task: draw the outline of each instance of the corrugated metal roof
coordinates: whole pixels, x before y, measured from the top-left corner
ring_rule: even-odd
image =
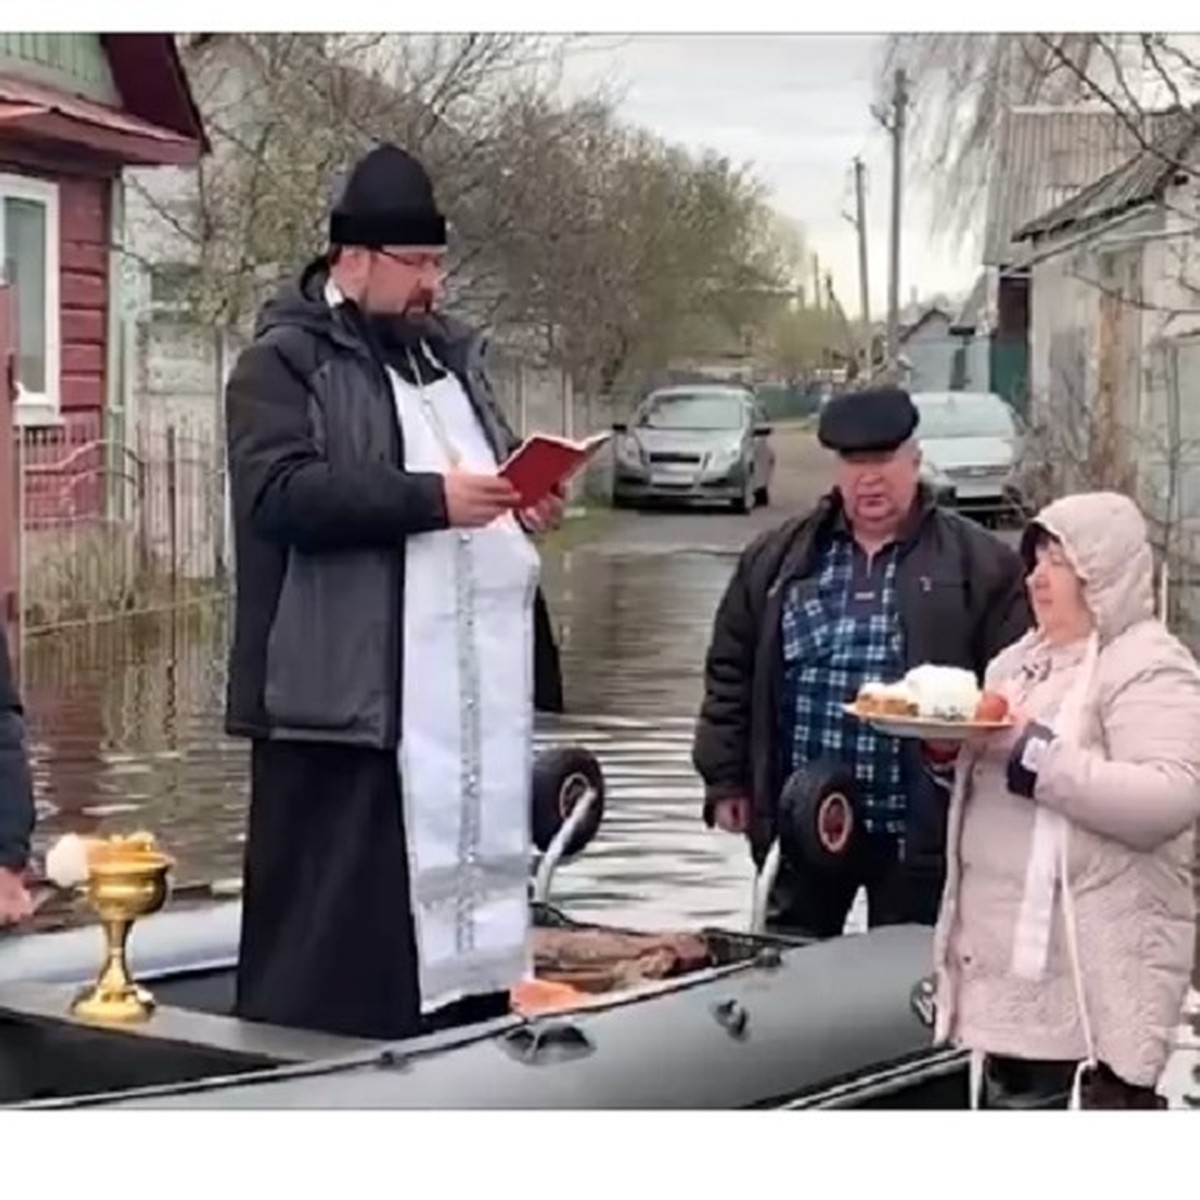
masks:
[[[983,260],[986,266],[1002,267],[1020,259],[1023,250],[1013,240],[1014,233],[1045,212],[1058,207],[1125,162],[1141,146],[1123,117],[1108,109],[1016,108],[1009,110],[1003,121],[989,185]],[[1149,114],[1151,122],[1160,114]]]
[[[1039,215],[1016,231],[1013,240],[1021,240],[1103,220],[1159,198],[1169,183],[1181,173],[1188,174],[1185,162],[1195,145],[1200,127],[1197,122],[1197,110],[1160,114],[1148,145],[1140,148],[1133,155],[1072,198]]]

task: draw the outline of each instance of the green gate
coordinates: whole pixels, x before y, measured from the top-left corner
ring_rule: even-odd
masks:
[[[1006,399],[1022,417],[1028,416],[1028,346],[1024,341],[1004,342],[993,340],[990,347],[989,366],[990,390]]]
[[[786,384],[771,383],[756,385],[756,395],[771,421],[785,421],[812,416],[819,408],[819,397],[816,391]]]

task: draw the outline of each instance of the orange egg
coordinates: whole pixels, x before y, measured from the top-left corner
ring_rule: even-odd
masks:
[[[993,692],[984,692],[981,697],[976,707],[974,717],[976,721],[993,723],[1004,721],[1008,715],[1009,709],[1008,702],[1003,695]]]

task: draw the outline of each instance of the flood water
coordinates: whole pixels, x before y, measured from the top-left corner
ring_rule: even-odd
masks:
[[[550,558],[544,568],[548,595],[559,630],[570,715],[540,724],[539,737],[545,743],[579,742],[596,752],[604,765],[608,794],[604,825],[585,855],[559,872],[553,898],[574,914],[637,927],[687,927],[700,922],[742,926],[748,920],[751,877],[744,841],[706,829],[700,819],[701,791],[689,760],[692,727],[700,695],[700,671],[714,609],[733,565],[731,552],[606,552],[601,545]],[[235,886],[240,871],[247,786],[248,747],[222,732],[228,623],[224,604],[208,604],[162,616],[60,632],[28,641],[22,667],[41,817],[37,837],[39,848],[62,833],[153,829],[177,858],[180,897],[204,898]],[[1173,1062],[1167,1089],[1177,1104],[1200,1089],[1192,1074],[1200,1051],[1200,1028],[1180,1031],[1189,1048]],[[47,909],[40,925],[90,919],[85,912]],[[864,922],[861,905],[851,917],[851,929]]]
[[[547,592],[559,633],[570,716],[539,720],[539,739],[547,744],[580,743],[598,754],[605,769],[608,797],[604,827],[585,857],[560,871],[554,898],[582,910],[630,925],[747,920],[750,889],[749,861],[742,840],[709,831],[700,820],[700,788],[690,764],[691,729],[699,699],[699,666],[713,611],[733,561],[728,556],[708,553],[614,555],[581,550],[549,559],[544,567]],[[177,857],[183,892],[231,885],[240,873],[249,748],[223,732],[226,651],[230,625],[225,604],[208,604],[155,617],[55,632],[26,642],[22,686],[29,712],[32,757],[42,814],[37,835],[39,846],[65,832],[108,832],[143,827],[154,830]],[[87,917],[50,910],[46,922]]]

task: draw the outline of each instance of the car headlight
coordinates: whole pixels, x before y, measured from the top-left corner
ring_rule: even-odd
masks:
[[[719,473],[731,469],[740,460],[740,450],[737,446],[709,452],[706,464],[707,470],[712,473]]]
[[[954,487],[953,479],[944,471],[931,462],[922,463],[921,475],[925,483],[934,488],[941,489]]]
[[[951,505],[957,505],[957,487],[951,476],[930,463],[925,463],[922,467],[921,476],[924,483],[929,489],[933,495],[935,502]]]
[[[615,449],[616,456],[621,465],[635,469],[639,469],[644,465],[640,446],[635,438],[627,436],[618,440]]]

